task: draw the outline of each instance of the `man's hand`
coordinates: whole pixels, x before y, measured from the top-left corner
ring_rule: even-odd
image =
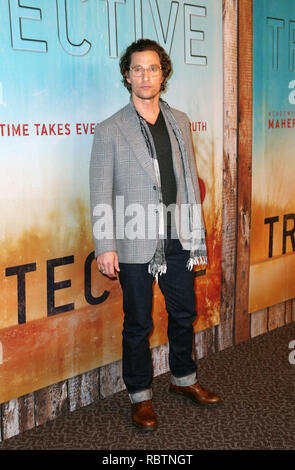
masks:
[[[105,275],[111,278],[117,278],[116,272],[120,271],[118,257],[117,253],[113,251],[110,251],[97,256],[97,261],[98,269]]]

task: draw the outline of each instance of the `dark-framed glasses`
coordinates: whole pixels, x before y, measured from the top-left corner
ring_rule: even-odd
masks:
[[[157,76],[159,75],[161,70],[162,70],[162,67],[156,64],[153,64],[146,67],[145,67],[138,65],[130,67],[130,69],[135,77],[144,75],[145,71],[146,71],[152,76]]]

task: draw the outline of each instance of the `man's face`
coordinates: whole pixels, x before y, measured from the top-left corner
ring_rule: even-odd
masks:
[[[127,74],[127,81],[131,84],[132,90],[132,95],[134,95],[138,98],[145,100],[153,99],[160,94],[161,84],[163,80],[163,76],[162,71],[156,76],[152,76],[149,72],[145,70],[140,76],[135,76],[131,69]],[[132,54],[130,67],[139,66],[146,68],[152,65],[156,65],[161,66],[159,56],[156,51],[144,51],[142,52],[136,52]]]

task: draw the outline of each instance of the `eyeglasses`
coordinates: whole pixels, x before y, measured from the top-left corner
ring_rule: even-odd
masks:
[[[146,67],[140,66],[141,65],[130,67],[130,70],[134,73],[132,74],[136,77],[144,75],[145,71],[148,71],[151,76],[158,76],[162,67],[158,65],[154,64],[155,65],[150,65]]]

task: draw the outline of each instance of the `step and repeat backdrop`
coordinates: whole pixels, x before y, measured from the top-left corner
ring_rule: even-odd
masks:
[[[294,183],[295,167],[294,149],[295,144],[295,0],[253,0],[253,127],[252,202],[251,227],[249,313],[295,297],[295,187]]]
[[[202,192],[209,251],[209,265],[206,270],[196,272],[196,285],[198,317],[195,326],[196,331],[219,323],[221,240],[222,172],[222,0],[183,1],[155,0],[9,0],[0,2],[0,45],[1,63],[0,86],[1,199],[0,304],[0,403],[109,363],[121,358],[121,337],[123,318],[121,289],[118,280],[110,280],[97,272],[90,224],[88,179],[90,155],[95,124],[106,118],[129,102],[129,93],[122,85],[118,64],[121,53],[135,38],[148,37],[158,41],[170,55],[173,62],[173,73],[163,98],[172,106],[185,111],[189,116]],[[167,313],[159,288],[155,285],[154,324],[151,347],[166,342]]]

